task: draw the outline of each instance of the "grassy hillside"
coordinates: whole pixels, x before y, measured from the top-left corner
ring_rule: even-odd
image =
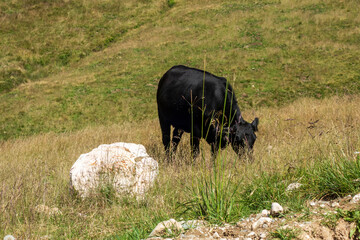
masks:
[[[163,149],[156,120],[151,120],[142,129],[131,123],[107,127],[92,127],[73,133],[59,134],[49,133],[22,139],[9,140],[0,145],[0,237],[10,233],[20,239],[38,239],[42,237],[50,239],[143,239],[148,235],[158,222],[172,218],[193,219],[199,217],[195,211],[180,215],[185,202],[193,200],[192,188],[196,186],[200,176],[212,170],[199,167],[204,161],[208,163],[210,150],[207,145],[202,145],[204,159],[198,158],[194,165],[185,164],[189,160],[188,133],[183,137],[175,163],[170,165],[164,164]],[[360,192],[359,180],[360,174],[359,155],[353,154],[360,149],[360,118],[359,97],[336,98],[321,101],[304,99],[282,108],[261,108],[253,112],[244,112],[245,118],[251,118],[255,115],[260,116],[261,121],[252,164],[246,164],[236,158],[230,147],[224,153],[227,168],[225,176],[230,176],[231,183],[240,184],[239,188],[235,195],[236,203],[228,221],[235,222],[251,213],[270,207],[273,200],[290,209],[289,217],[295,212],[310,212],[304,201],[317,198],[342,196]],[[99,145],[118,141],[120,136],[122,141],[143,143],[150,154],[160,162],[159,176],[154,187],[143,201],[138,202],[132,199],[124,199],[116,200],[106,195],[86,201],[81,201],[69,193],[69,169],[80,154],[88,152]],[[36,213],[36,207],[40,204],[59,208],[63,215],[53,216]],[[289,194],[284,190],[291,182],[301,182],[304,188]]]
[[[125,1],[96,0],[92,1],[70,0],[59,0],[51,1],[35,0],[27,1],[14,0],[0,2],[0,140],[50,131],[59,132],[71,131],[89,126],[99,126],[130,122],[141,122],[156,118],[155,92],[158,80],[167,69],[176,64],[185,64],[193,67],[204,68],[215,74],[227,77],[234,86],[242,109],[257,108],[263,106],[275,106],[290,102],[300,97],[312,97],[321,98],[327,96],[360,93],[360,28],[359,5],[357,1],[327,1],[309,0],[296,2],[271,0],[261,1],[189,1],[181,0],[171,1],[159,0]]]
[[[359,178],[360,168],[358,152],[360,148],[360,28],[359,1],[282,0],[246,1],[128,0],[52,0],[3,0],[0,6],[0,237],[10,234],[22,239],[143,239],[159,221],[171,218],[210,218],[208,213],[200,214],[197,208],[201,199],[197,191],[205,189],[203,180],[212,181],[212,170],[208,145],[201,143],[202,155],[193,165],[189,163],[188,133],[184,137],[174,163],[170,165],[165,164],[157,117],[155,96],[158,81],[164,72],[173,65],[180,64],[201,68],[227,78],[235,89],[240,107],[246,120],[259,116],[260,122],[253,163],[240,162],[230,148],[224,151],[221,159],[225,167],[219,178],[231,187],[237,186],[231,199],[235,200],[231,214],[210,220],[214,222],[235,222],[240,218],[269,207],[272,201],[277,201],[293,212],[310,212],[304,203],[309,199],[328,197],[332,198],[360,192]],[[68,193],[69,169],[78,157],[101,144],[118,141],[141,143],[160,164],[160,173],[154,187],[143,201],[138,202],[131,199],[116,199],[106,193],[95,199],[82,201]],[[59,208],[61,215],[53,216],[38,213],[35,208],[40,204]],[[293,194],[285,192],[286,185],[296,181],[303,183],[303,188]],[[226,190],[220,198],[228,199]]]

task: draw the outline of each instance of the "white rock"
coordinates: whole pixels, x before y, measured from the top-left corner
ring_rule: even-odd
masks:
[[[284,211],[282,206],[279,204],[275,202],[274,203],[273,202],[271,206],[271,210],[270,212],[271,216],[277,216],[282,213],[284,212],[282,211]]]
[[[352,196],[350,195],[345,196],[342,200],[344,201],[348,201],[352,200]]]
[[[355,195],[350,202],[351,203],[358,203],[360,200],[360,192],[359,194]]]
[[[184,230],[180,223],[178,222],[174,219],[169,219],[171,220],[164,221],[158,224],[150,234],[149,236],[151,237],[154,236],[161,236],[165,234],[170,234],[174,232],[181,232]]]
[[[220,238],[219,234],[216,232],[213,234],[213,238]]]
[[[246,236],[251,237],[255,237],[256,235],[256,233],[255,232],[251,232]]]
[[[340,204],[337,202],[333,202],[331,205],[332,208],[340,207]]]
[[[260,239],[266,239],[266,236],[268,236],[264,233],[262,233],[259,235]]]
[[[268,217],[270,215],[270,211],[265,209],[263,211],[262,209],[261,216]]]
[[[271,218],[267,217],[261,217],[261,218],[252,224],[251,228],[253,231],[260,227],[261,226],[262,226],[266,223],[270,223],[274,221]]]
[[[317,202],[313,201],[312,200],[309,204],[310,206],[315,207],[317,204]]]
[[[152,185],[158,173],[158,163],[146,153],[145,147],[139,144],[118,142],[120,143],[107,144],[101,145],[90,152],[80,156],[70,170],[70,184],[72,188],[78,192],[81,197],[87,197],[99,191],[102,187],[107,186],[113,187],[118,195],[125,194],[132,194],[136,196],[142,196]]]
[[[298,182],[289,184],[286,190],[287,191],[292,191],[301,187],[303,185],[300,183],[296,183]]]
[[[10,235],[6,235],[4,238],[4,240],[16,240],[16,238],[14,236]]]
[[[206,226],[208,223],[202,220],[190,220],[186,221],[181,221],[180,223],[185,230],[190,229],[197,228],[202,226]]]

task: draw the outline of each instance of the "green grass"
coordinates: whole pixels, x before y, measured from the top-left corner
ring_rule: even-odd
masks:
[[[134,239],[145,238],[158,222],[174,217],[204,218],[216,223],[231,222],[270,207],[274,200],[294,211],[305,211],[304,201],[315,198],[331,198],[359,192],[359,159],[353,158],[353,153],[359,150],[359,127],[360,59],[359,5],[357,1],[260,1],[209,1],[165,0],[118,1],[106,0],[84,1],[77,0],[31,1],[7,0],[0,3],[0,211],[0,235],[13,234],[19,238],[36,239],[48,235],[56,239]],[[260,124],[253,165],[239,161],[230,150],[225,152],[225,171],[214,175],[208,166],[201,171],[189,164],[188,141],[180,146],[179,152],[172,165],[165,165],[157,117],[155,96],[158,80],[173,65],[182,64],[203,69],[205,60],[207,71],[227,78],[235,90],[240,107],[247,119],[260,116]],[[68,192],[68,170],[79,155],[89,151],[98,144],[125,141],[143,143],[151,155],[160,161],[160,174],[154,188],[143,202],[114,198],[111,189],[104,188],[99,198],[82,201]],[[39,203],[60,208],[64,215],[51,217],[36,213],[35,208]],[[298,180],[304,185],[301,189],[290,193],[285,192],[287,185]],[[282,231],[278,237],[285,239],[292,234]],[[206,153],[203,161],[208,161],[209,157]]]
[[[298,237],[299,232],[293,229],[277,229],[277,230],[271,233],[272,239],[287,240],[296,239],[297,235]]]
[[[89,126],[109,125],[127,121],[138,121],[156,117],[155,93],[158,80],[167,69],[176,63],[201,68],[206,55],[208,71],[228,78],[234,86],[241,108],[245,109],[286,104],[302,97],[322,98],[327,96],[360,93],[359,55],[359,6],[356,1],[331,1],[326,3],[312,0],[295,3],[291,2],[267,1],[256,3],[249,1],[212,1],[202,2],[172,1],[111,1],[97,0],[90,3],[77,0],[44,2],[45,1],[5,1],[0,4],[1,17],[0,54],[0,136],[2,140],[52,131],[57,132],[73,131]]]
[[[180,216],[186,216],[189,218],[208,220],[207,221],[214,224],[222,224],[228,222],[233,222],[239,219],[239,209],[235,202],[238,198],[238,192],[241,181],[230,176],[232,171],[221,170],[221,165],[226,163],[225,156],[217,156],[221,159],[216,160],[217,163],[213,170],[209,173],[205,170],[201,171],[198,177],[194,179],[191,186],[184,190],[191,196],[188,200],[179,203],[178,210]],[[233,182],[238,180],[238,183]]]

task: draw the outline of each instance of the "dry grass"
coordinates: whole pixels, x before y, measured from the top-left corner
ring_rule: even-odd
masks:
[[[188,134],[182,140],[176,162],[171,165],[163,164],[164,155],[162,150],[159,127],[156,119],[134,124],[130,123],[105,127],[89,128],[73,133],[55,134],[51,133],[2,142],[0,146],[0,212],[1,235],[12,234],[21,239],[35,239],[47,235],[53,238],[75,238],[79,239],[94,238],[98,239],[107,236],[122,233],[127,229],[146,218],[150,221],[159,216],[174,216],[176,202],[188,199],[184,187],[193,185],[193,179],[203,170],[184,163],[188,157]],[[282,108],[265,108],[250,112],[244,112],[245,119],[250,121],[257,115],[260,119],[258,138],[255,147],[255,161],[251,165],[239,162],[229,147],[225,152],[227,159],[236,163],[227,165],[235,169],[239,178],[245,177],[246,182],[264,172],[285,172],[298,167],[307,166],[314,161],[325,159],[336,159],[342,155],[350,158],[354,157],[354,152],[360,150],[360,110],[358,106],[360,96],[350,96],[342,98],[336,97],[322,100],[302,99]],[[117,141],[134,142],[143,144],[154,158],[160,161],[160,174],[155,187],[143,203],[123,202],[109,205],[100,199],[82,202],[68,192],[69,170],[71,166],[81,153],[88,152],[102,143],[111,143]],[[57,207],[64,213],[60,216],[50,217],[36,213],[35,208],[39,203],[52,207]],[[209,147],[202,144],[205,158],[209,159]]]

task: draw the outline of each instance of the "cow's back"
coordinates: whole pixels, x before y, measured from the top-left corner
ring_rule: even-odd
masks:
[[[215,113],[223,111],[226,89],[229,89],[226,102],[228,114],[230,111],[230,105],[238,109],[235,98],[232,94],[232,87],[227,83],[225,78],[219,77],[204,71],[180,65],[179,66],[175,66],[168,70],[161,79],[158,86],[157,98],[159,117],[165,119],[170,124],[187,132],[191,132],[191,114],[193,114],[193,124],[201,124],[202,117],[202,113],[201,109],[205,109],[204,115],[204,119],[210,118]],[[203,92],[203,83],[205,87]],[[205,96],[203,101],[202,95]]]

